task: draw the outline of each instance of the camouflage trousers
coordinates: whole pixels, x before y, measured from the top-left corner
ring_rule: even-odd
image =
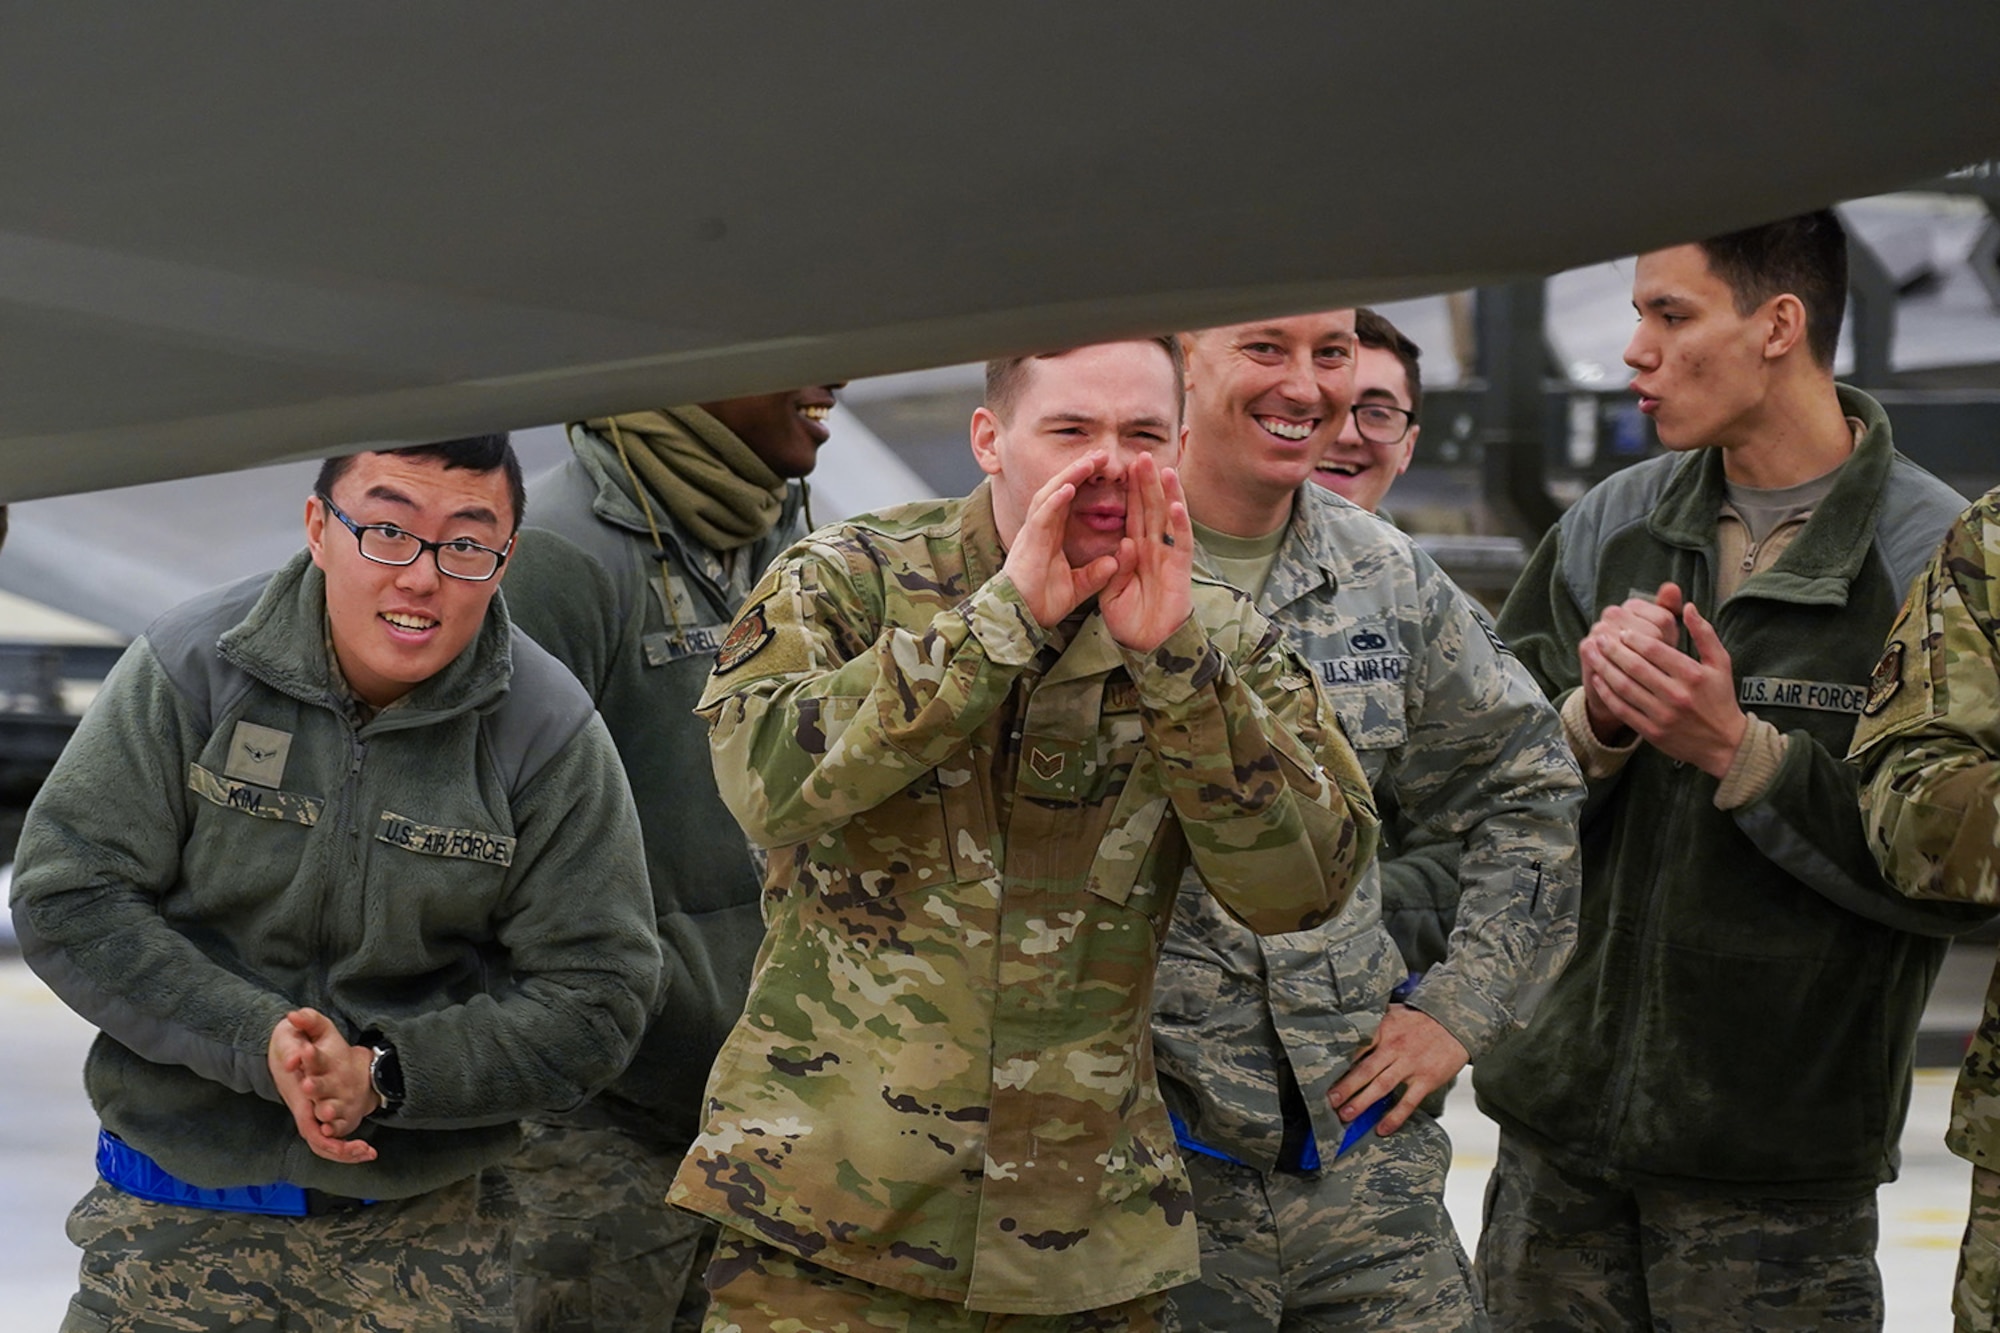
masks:
[[[78,1203],[68,1217],[67,1234],[83,1251],[79,1288],[61,1326],[61,1333],[272,1333],[311,1330],[317,1333],[504,1333],[513,1327],[504,1254],[512,1204],[500,1173],[490,1172],[416,1197],[306,1217],[279,1217],[183,1207],[142,1200],[100,1181]]]
[[[1444,1205],[1443,1192],[1452,1150],[1448,1136],[1433,1118],[1419,1111],[1393,1136],[1368,1135],[1317,1173],[1272,1175],[1196,1153],[1186,1155],[1201,1240],[1202,1280],[1168,1292],[1169,1303],[1187,1333],[1245,1333],[1262,1329],[1309,1333],[1321,1330],[1388,1329],[1443,1333],[1487,1328],[1472,1287],[1469,1264]]]
[[[620,1130],[525,1124],[523,1147],[508,1167],[521,1206],[511,1254],[517,1333],[671,1333],[697,1333],[707,1299],[698,1277],[714,1246],[715,1224],[666,1204],[666,1193],[681,1159],[647,1146]]]
[[[954,1303],[920,1297],[858,1279],[806,1261],[743,1233],[723,1227],[705,1280],[711,1301],[702,1333],[1177,1333],[1178,1327],[1164,1311],[1158,1294],[1101,1309],[1061,1315],[1035,1315],[974,1312]]]
[[[2000,1172],[1973,1166],[1969,1218],[1961,1245],[1952,1306],[1957,1333],[2000,1333]]]
[[[1793,1200],[1624,1186],[1558,1166],[1542,1154],[1504,1133],[1487,1191],[1476,1268],[1494,1328],[1501,1331],[1652,1330],[1661,1333],[1724,1329],[1785,1330],[1882,1329],[1885,1314],[1881,1278],[1874,1258],[1879,1228],[1875,1196],[1841,1200]]]

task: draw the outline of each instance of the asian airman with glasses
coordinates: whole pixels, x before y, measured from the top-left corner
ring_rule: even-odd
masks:
[[[512,1200],[498,1168],[514,1151],[523,1114],[577,1105],[625,1066],[653,1008],[662,968],[636,815],[612,741],[575,678],[511,625],[497,592],[522,511],[521,471],[504,435],[329,460],[305,506],[306,548],[279,569],[204,595],[161,616],[121,659],[30,811],[18,851],[12,909],[26,959],[63,999],[100,1029],[84,1077],[101,1122],[97,1182],[70,1214],[67,1235],[83,1249],[80,1286],[63,1327],[278,1328],[304,1320],[327,1326],[512,1330],[505,1242]]]

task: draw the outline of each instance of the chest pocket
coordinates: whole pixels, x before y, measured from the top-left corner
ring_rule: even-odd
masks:
[[[955,773],[946,765],[924,774],[876,806],[860,813],[810,845],[809,856],[822,869],[842,874],[849,889],[866,898],[885,898],[913,890],[954,882],[957,878],[941,783],[961,781],[966,775]],[[865,699],[853,696],[828,696],[800,701],[797,742],[805,752],[819,758],[832,749],[855,719]]]
[[[1326,692],[1340,720],[1345,733],[1372,784],[1386,763],[1386,752],[1402,747],[1407,742],[1406,699],[1401,685],[1379,684],[1352,684],[1328,687]]]

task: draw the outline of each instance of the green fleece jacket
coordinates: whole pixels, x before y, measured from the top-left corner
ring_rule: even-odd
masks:
[[[1716,530],[1725,488],[1719,451],[1651,460],[1618,473],[1585,496],[1544,540],[1501,613],[1498,631],[1557,702],[1579,685],[1577,645],[1605,607],[1674,580],[1709,617],[1729,653],[1741,703],[1788,734],[1784,763],[1760,798],[1728,812],[1714,807],[1717,780],[1644,744],[1614,777],[1592,783],[1582,820],[1583,890],[1577,951],[1530,1024],[1483,1056],[1474,1070],[1478,1103],[1506,1129],[1572,1166],[1637,1182],[1793,1197],[1856,1197],[1894,1176],[1908,1099],[1915,1029],[1950,936],[1986,919],[1985,909],[1907,900],[1881,877],[1862,834],[1855,773],[1843,761],[1881,644],[1908,587],[1964,501],[1893,449],[1887,416],[1870,397],[1842,387],[1842,411],[1863,421],[1866,435],[1791,548],[1719,607],[1713,601]]]
[[[283,1181],[353,1197],[398,1198],[433,1189],[510,1157],[524,1113],[574,1106],[612,1078],[630,1056],[653,1004],[661,975],[634,810],[608,735],[568,673],[512,627],[497,599],[474,643],[442,672],[357,729],[327,660],[323,577],[303,553],[278,571],[204,595],[164,615],[123,656],[33,805],[20,841],[11,901],[27,960],[63,999],[102,1030],[86,1061],[85,1084],[104,1125],[184,1180],[209,1188]],[[379,1032],[399,1053],[407,1094],[395,1114],[371,1117],[361,1130],[380,1155],[362,1166],[331,1163],[311,1154],[278,1096],[265,1058],[270,1034],[286,1012],[304,1004],[327,1014],[350,1041]]]
[[[638,806],[659,929],[667,947],[672,1007],[653,1024],[625,1075],[590,1104],[562,1118],[565,1123],[616,1126],[666,1151],[682,1152],[701,1128],[703,1089],[713,1060],[744,1006],[752,965],[763,938],[760,871],[737,824],[717,794],[705,723],[693,714],[732,618],[768,563],[802,534],[803,489],[793,485],[773,532],[723,558],[697,541],[656,504],[653,512],[666,558],[657,555],[645,518],[612,445],[579,425],[570,431],[575,456],[530,484],[532,526],[524,530],[511,559],[507,595],[516,623],[572,670],[594,700],[616,741]]]

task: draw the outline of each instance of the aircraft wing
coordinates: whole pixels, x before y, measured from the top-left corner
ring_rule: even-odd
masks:
[[[67,0],[0,16],[0,501],[774,388],[1546,272],[1909,183],[2000,151],[2000,5],[1887,6],[1862,0],[1686,0],[1676,5],[1446,3],[844,4],[214,3],[156,5]]]

